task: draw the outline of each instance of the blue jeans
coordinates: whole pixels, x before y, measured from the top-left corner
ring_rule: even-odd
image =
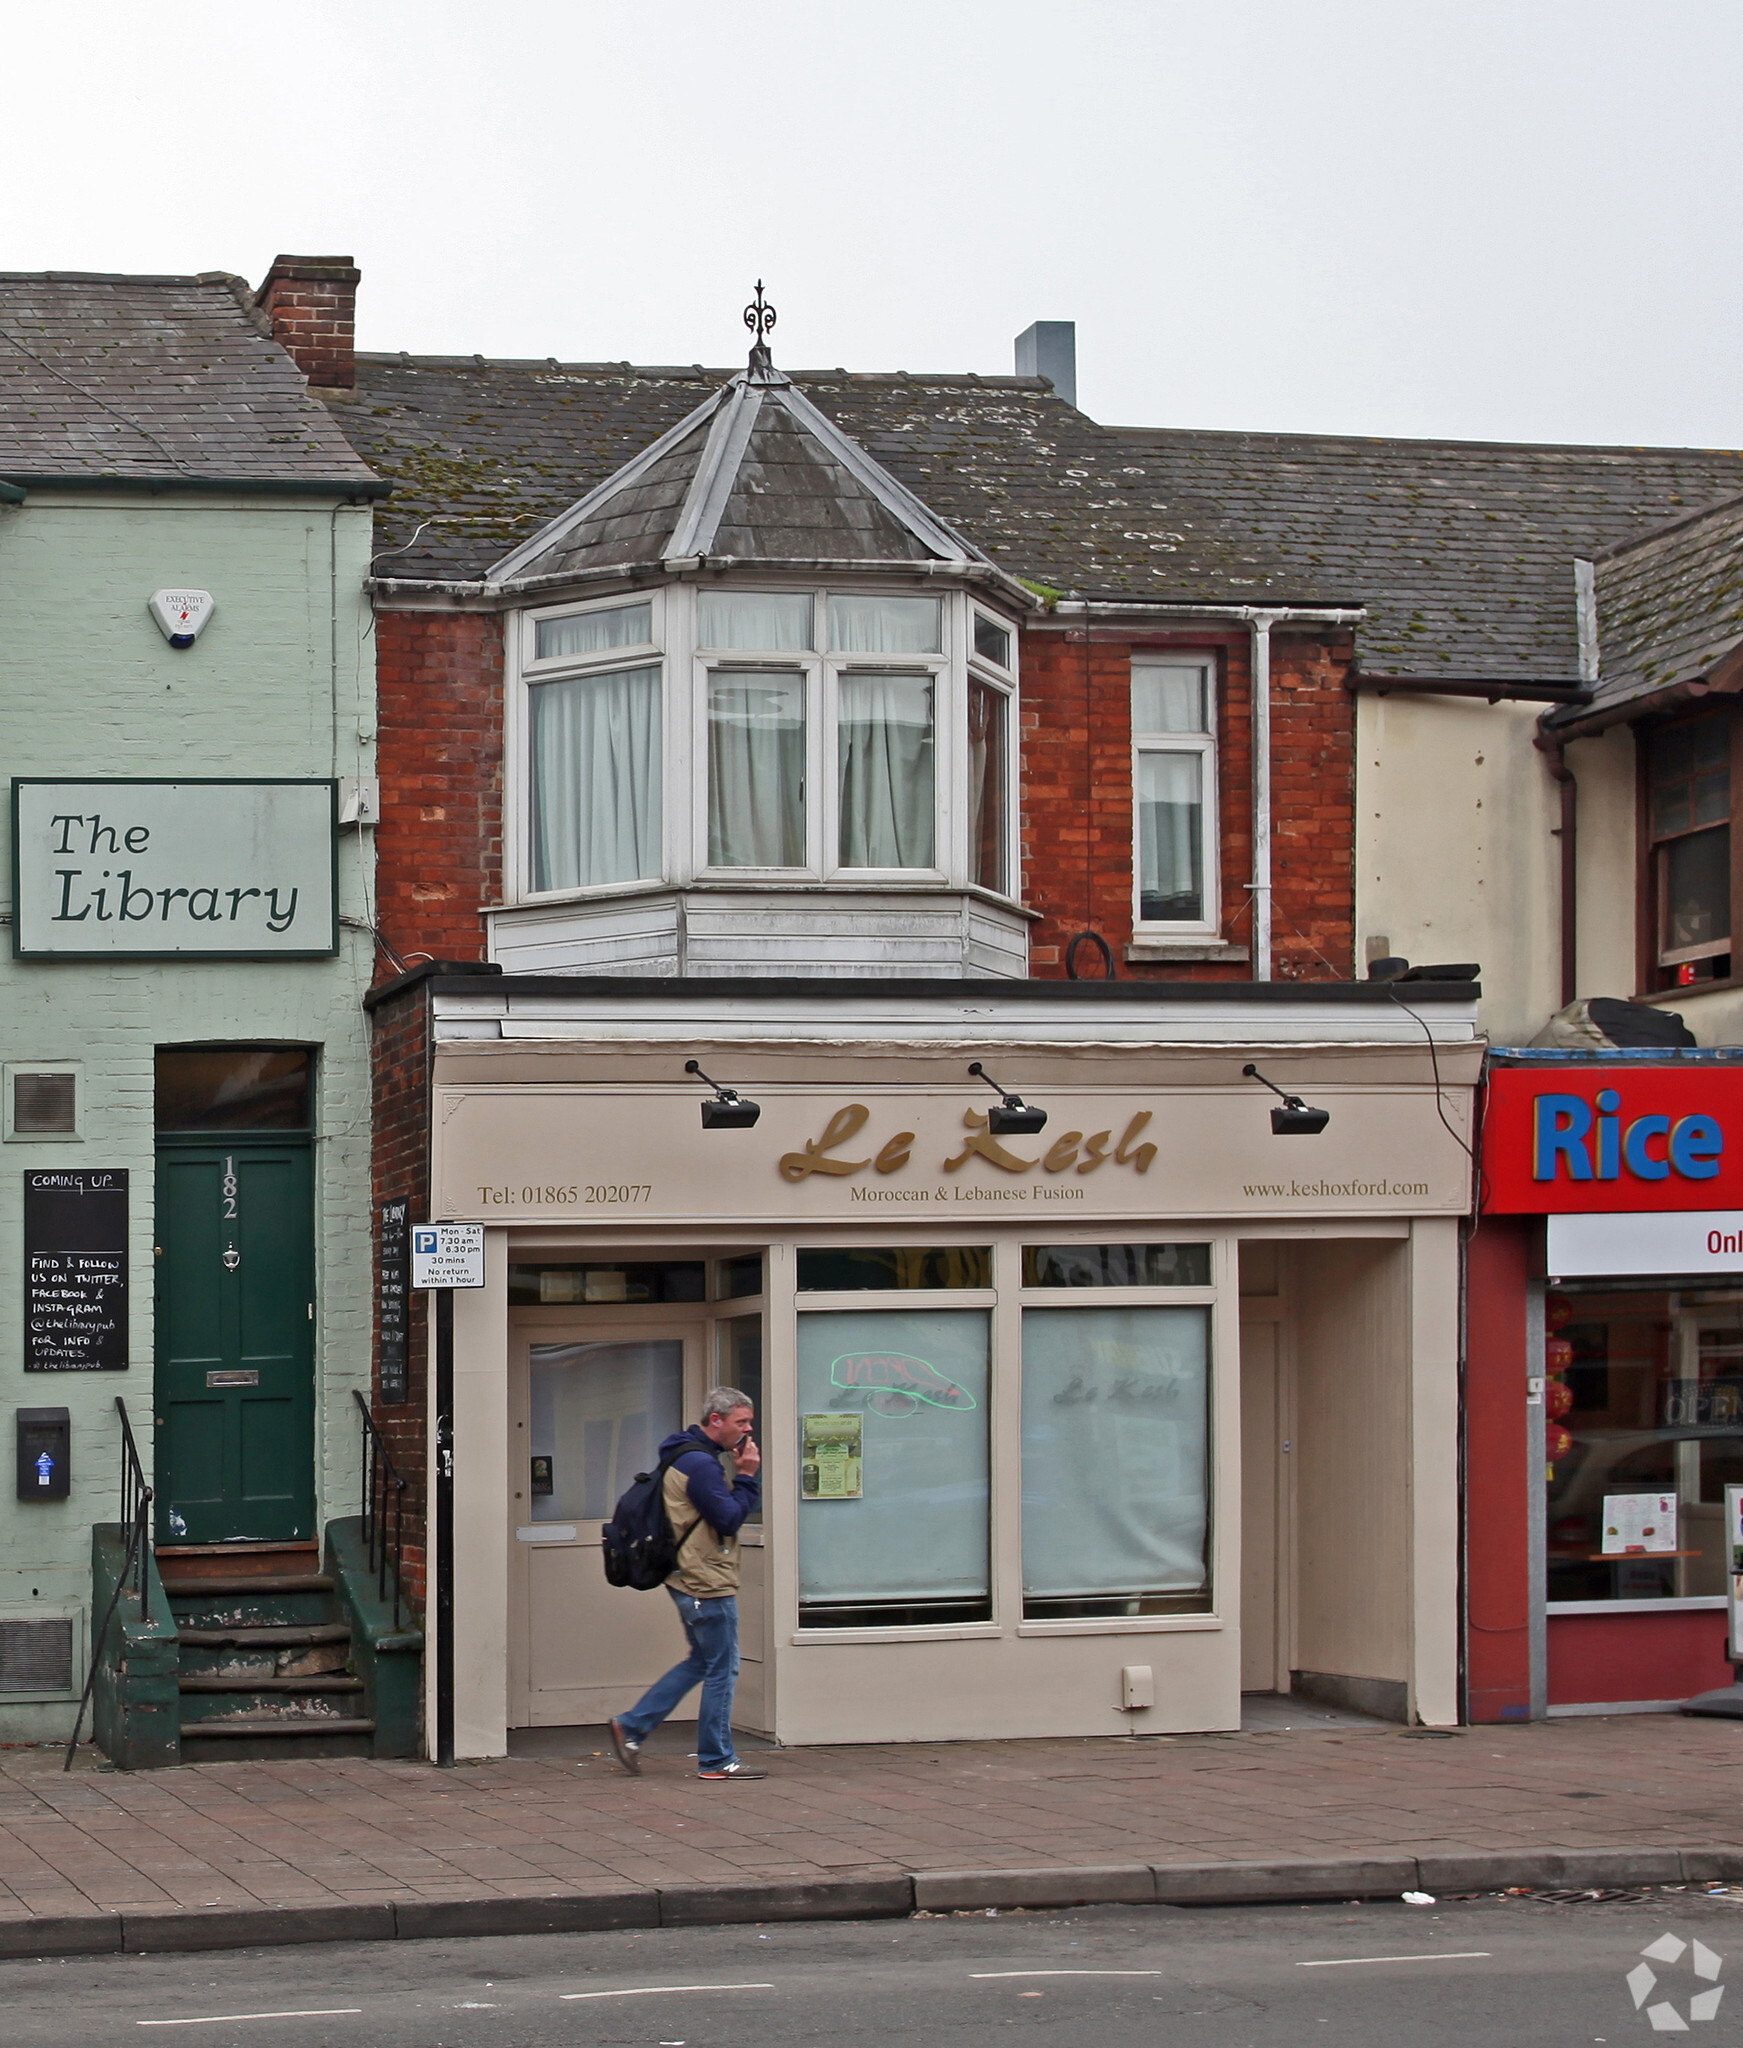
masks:
[[[623,1734],[639,1744],[661,1724],[698,1682],[702,1687],[699,1717],[699,1769],[717,1769],[735,1761],[731,1717],[739,1665],[737,1596],[700,1599],[668,1586],[689,1642],[689,1656],[656,1681],[630,1711],[618,1717]]]

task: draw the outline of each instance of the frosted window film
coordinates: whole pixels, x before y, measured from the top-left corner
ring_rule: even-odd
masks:
[[[865,1311],[810,1313],[799,1317],[799,1413],[845,1412],[863,1416],[863,1498],[799,1504],[799,1575],[802,1602],[916,1602],[960,1599],[988,1594],[988,1434],[989,1316],[983,1311]]]
[[[1053,1598],[1191,1592],[1205,1587],[1207,1574],[1209,1310],[1200,1307],[1071,1308],[1025,1310],[1023,1361],[1023,1571],[1025,1595]]]

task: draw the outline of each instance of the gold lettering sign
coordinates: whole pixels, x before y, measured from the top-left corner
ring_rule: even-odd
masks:
[[[969,1109],[962,1119],[968,1134],[959,1153],[940,1162],[944,1172],[953,1174],[978,1157],[1005,1174],[1021,1175],[1038,1167],[1047,1175],[1074,1172],[1082,1177],[1111,1162],[1145,1174],[1159,1153],[1156,1142],[1140,1139],[1154,1112],[1142,1110],[1131,1117],[1116,1146],[1111,1128],[1086,1135],[1078,1131],[1063,1132],[1039,1158],[1014,1153],[990,1133],[988,1115]],[[800,1151],[783,1154],[777,1170],[789,1182],[802,1183],[816,1173],[835,1178],[851,1177],[870,1166],[881,1176],[898,1173],[910,1164],[916,1132],[898,1131],[871,1158],[847,1159],[831,1156],[863,1130],[872,1114],[866,1105],[852,1102],[833,1112],[819,1137],[805,1141]]]

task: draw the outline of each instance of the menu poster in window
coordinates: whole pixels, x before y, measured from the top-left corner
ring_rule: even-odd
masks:
[[[1639,1493],[1603,1496],[1603,1556],[1630,1554],[1674,1553],[1677,1549],[1678,1503],[1675,1492]]]
[[[126,1370],[128,1366],[128,1174],[126,1170],[26,1171],[24,1178],[25,1339],[23,1367],[26,1372]]]
[[[379,1251],[379,1396],[383,1404],[402,1404],[408,1399],[409,1273],[409,1202],[402,1200],[381,1204]]]
[[[862,1416],[845,1414],[810,1414],[802,1417],[801,1492],[802,1500],[843,1500],[863,1497]]]

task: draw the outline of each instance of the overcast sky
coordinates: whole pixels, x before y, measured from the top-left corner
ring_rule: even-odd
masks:
[[[362,267],[359,344],[379,350],[719,364],[742,359],[741,308],[759,274],[778,308],[777,363],[1008,373],[1013,336],[1036,317],[1077,321],[1080,404],[1107,422],[1542,440],[1743,444],[1741,5],[1728,0],[828,0],[352,0],[252,6],[173,0],[16,0],[7,13],[1,268],[263,272],[275,252],[353,253]]]

